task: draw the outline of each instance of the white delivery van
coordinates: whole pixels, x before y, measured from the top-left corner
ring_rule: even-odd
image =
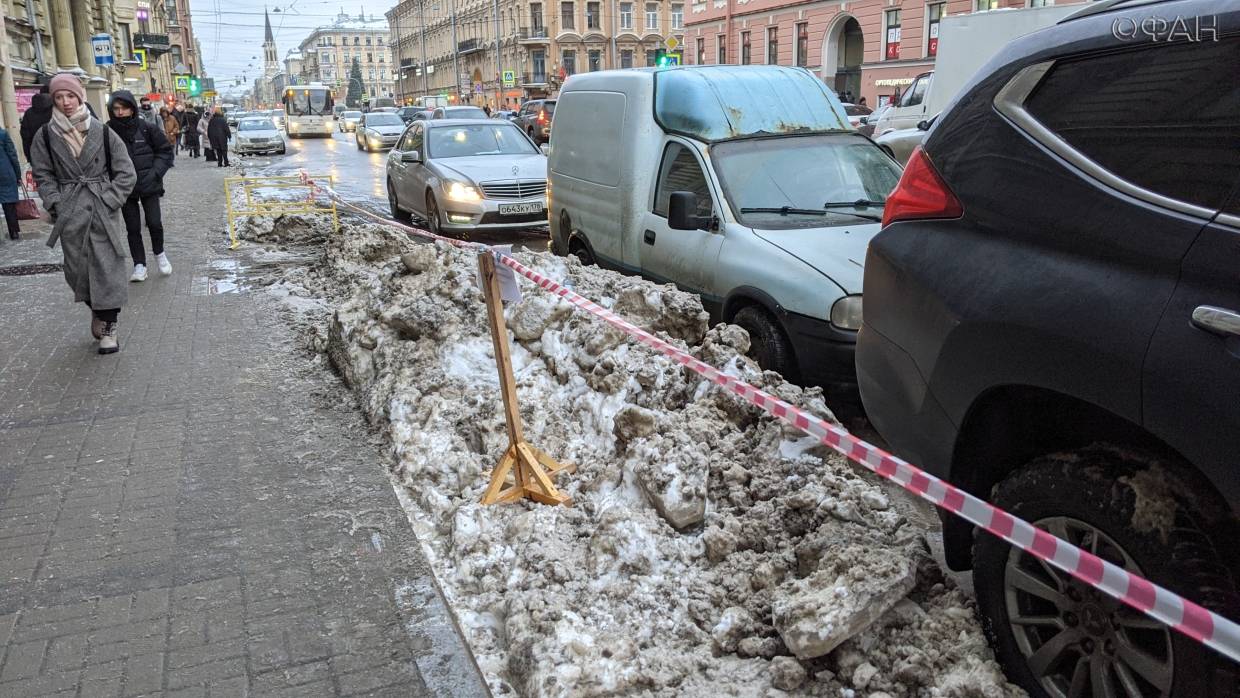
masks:
[[[733,322],[750,331],[752,354],[763,366],[805,383],[846,390],[855,389],[854,347],[861,320],[862,267],[869,239],[878,231],[885,198],[899,179],[900,169],[879,147],[850,127],[843,105],[816,77],[803,69],[774,66],[692,66],[668,69],[635,69],[577,74],[569,79],[558,98],[549,164],[549,216],[553,251],[697,292],[714,319]]]
[[[914,128],[921,122],[935,118],[986,63],[1011,41],[1032,32],[1055,24],[1088,4],[1088,2],[1021,9],[1007,8],[945,17],[940,21],[938,47],[934,70],[917,76],[905,90],[899,101],[880,118],[874,130],[876,139],[893,130]]]

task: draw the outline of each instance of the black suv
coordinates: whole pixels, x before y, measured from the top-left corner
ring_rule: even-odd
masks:
[[[532,100],[523,104],[513,121],[537,144],[543,144],[549,141],[556,100]]]
[[[1096,2],[1052,27],[1014,41],[982,70],[938,119],[886,203],[884,228],[869,244],[864,283],[865,317],[856,352],[861,397],[873,424],[898,454],[1068,541],[1235,620],[1240,619],[1237,511],[1240,507],[1240,3],[1201,0]],[[956,570],[972,567],[979,609],[1008,677],[1036,696],[1236,696],[1238,667],[1220,655],[955,518],[943,517],[947,563]]]

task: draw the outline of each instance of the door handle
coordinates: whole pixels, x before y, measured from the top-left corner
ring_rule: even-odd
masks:
[[[644,230],[644,240],[646,244],[654,245],[656,239],[656,235],[655,231],[651,230]]]
[[[1240,313],[1222,308],[1204,305],[1196,308],[1192,311],[1191,321],[1194,326],[1198,328],[1214,334],[1240,336]]]

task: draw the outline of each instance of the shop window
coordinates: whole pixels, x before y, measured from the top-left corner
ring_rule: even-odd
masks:
[[[901,29],[901,10],[890,10],[885,13],[885,23],[886,27],[885,36],[885,58],[888,60],[896,60],[900,58]]]

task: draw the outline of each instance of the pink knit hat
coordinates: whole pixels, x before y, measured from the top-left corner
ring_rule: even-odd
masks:
[[[49,86],[49,93],[54,97],[57,91],[66,90],[76,95],[83,104],[86,100],[86,95],[85,90],[81,82],[77,76],[71,73],[66,72],[62,72],[55,75],[51,80]]]

